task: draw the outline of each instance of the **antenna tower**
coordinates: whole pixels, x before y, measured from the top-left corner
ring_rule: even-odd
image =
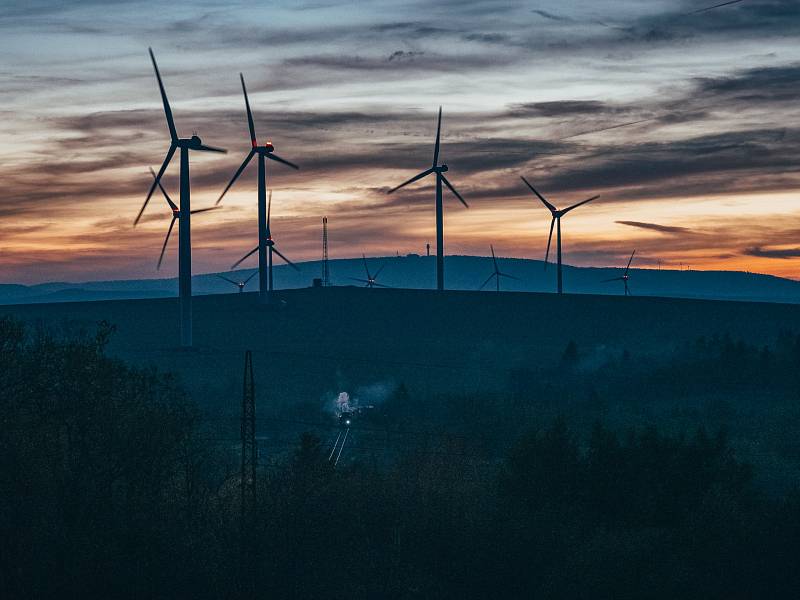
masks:
[[[326,287],[330,286],[330,282],[328,258],[328,238],[327,217],[323,217],[322,224],[323,222],[323,238],[322,236],[323,244],[322,271],[322,286]]]

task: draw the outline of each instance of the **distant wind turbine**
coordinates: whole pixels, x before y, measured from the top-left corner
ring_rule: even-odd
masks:
[[[505,277],[511,279],[519,281],[520,279],[517,277],[503,273],[499,269],[497,261],[494,250],[492,244],[490,246],[492,257],[494,271],[484,282],[478,289],[478,291],[483,290],[488,283],[494,278],[496,283],[496,291],[499,292],[500,290],[500,281],[501,277]]]
[[[232,265],[231,269],[235,269],[241,263],[263,247],[267,247],[267,288],[269,292],[273,292],[273,253],[276,254],[295,270],[299,272],[299,268],[287,258],[275,247],[275,243],[271,235],[270,224],[271,203],[272,193],[270,189],[265,226],[265,237],[259,240],[259,245],[252,250]],[[259,268],[259,274],[262,270]]]
[[[547,266],[554,225],[557,225],[557,288],[558,294],[563,294],[562,275],[562,253],[561,230],[561,219],[565,214],[582,205],[597,199],[601,196],[597,195],[573,205],[563,210],[559,210],[549,202],[523,177],[520,178],[550,211],[552,216],[545,260],[545,270]]]
[[[468,205],[443,174],[449,169],[446,164],[438,165],[440,146],[442,111],[440,106],[436,138],[432,166],[428,169],[418,174],[395,188],[391,189],[386,193],[390,194],[403,187],[419,180],[433,173],[436,173],[436,224],[437,246],[437,290],[442,291],[444,287],[444,260],[443,227],[442,184],[443,182],[467,209]]]
[[[190,185],[189,150],[224,153],[224,149],[204,145],[200,137],[195,134],[190,138],[179,138],[176,129],[171,109],[152,49],[148,49],[157,79],[170,136],[170,146],[161,167],[156,175],[140,211],[134,221],[134,227],[138,224],[147,205],[176,151],[180,148],[180,198],[181,216],[179,224],[179,291],[181,330],[181,346],[192,347],[191,264],[191,225],[190,216],[193,212],[190,205]]]
[[[271,141],[267,141],[265,145],[259,145],[257,141],[252,113],[243,76],[240,72],[240,78],[244,97],[252,149],[245,158],[218,199],[216,204],[219,204],[227,192],[233,185],[254,156],[258,155],[258,233],[259,244],[258,248],[259,266],[259,298],[262,303],[267,303],[269,299],[269,294],[272,290],[271,252],[268,252],[269,242],[268,219],[266,201],[266,158],[281,163],[297,170],[298,166],[274,154],[274,147]]]
[[[377,278],[385,266],[385,263],[381,265],[374,275],[371,274],[364,254],[362,254],[363,263],[366,274],[366,279],[348,277],[348,279],[364,283],[365,287],[372,288],[377,287],[388,288],[391,287],[377,283]]]
[[[614,278],[603,280],[602,282],[622,281],[624,285],[624,295],[627,296],[631,295],[630,292],[628,283],[629,279],[629,270],[636,250],[634,249],[630,257],[622,276]]]
[[[172,217],[161,251],[157,265],[157,270],[160,270],[166,249],[176,220],[181,219],[181,212],[178,206],[173,202],[160,181],[158,181],[157,185],[169,206],[172,213]],[[196,214],[215,210],[222,207],[214,206],[209,208],[198,209],[190,211],[191,214]],[[150,170],[151,174],[156,180],[156,174],[151,167]]]
[[[258,272],[258,270],[254,270],[246,279],[242,280],[233,280],[220,274],[217,274],[217,277],[232,284],[237,286],[239,290],[239,294],[243,292],[246,285]]]

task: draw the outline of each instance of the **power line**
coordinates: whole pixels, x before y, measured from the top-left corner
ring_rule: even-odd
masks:
[[[251,598],[255,596],[254,549],[254,542],[252,535],[256,519],[256,469],[257,463],[255,403],[255,391],[252,354],[249,350],[245,352],[241,424],[241,529],[240,533],[241,549],[240,571],[243,598]]]

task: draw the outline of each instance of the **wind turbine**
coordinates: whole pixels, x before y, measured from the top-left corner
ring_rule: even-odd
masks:
[[[274,147],[270,140],[263,145],[259,145],[257,141],[252,113],[243,76],[240,72],[240,78],[244,97],[252,148],[239,167],[217,201],[218,205],[226,193],[233,185],[254,156],[258,155],[258,221],[259,245],[257,249],[259,258],[259,298],[262,303],[267,303],[269,299],[269,294],[272,290],[272,262],[270,241],[266,200],[266,158],[286,165],[297,170],[298,166],[274,154]]]
[[[602,282],[622,281],[624,285],[624,295],[627,296],[631,295],[629,289],[628,283],[629,279],[629,269],[633,259],[636,250],[634,249],[630,257],[626,267],[622,276],[620,277],[603,280]]]
[[[176,151],[180,148],[180,199],[179,240],[179,291],[181,334],[181,346],[192,347],[192,311],[191,298],[192,294],[191,277],[191,226],[190,183],[189,150],[224,153],[226,150],[205,145],[195,133],[191,138],[179,138],[176,129],[171,109],[152,49],[148,49],[157,79],[170,136],[170,146],[161,167],[152,184],[140,211],[134,221],[134,227],[138,224],[147,205]]]
[[[483,290],[486,285],[493,279],[491,278],[496,278],[496,291],[499,292],[500,290],[500,281],[501,277],[505,277],[511,279],[519,281],[519,278],[508,274],[502,273],[499,269],[494,250],[492,245],[490,245],[492,256],[493,265],[494,271],[484,282],[478,289],[478,291]]]
[[[181,212],[179,208],[172,200],[164,188],[160,181],[158,181],[157,185],[169,206],[172,213],[172,217],[161,251],[157,265],[157,270],[161,270],[160,269],[168,243],[172,231],[176,220],[181,219]],[[196,214],[215,210],[222,207],[214,206],[209,208],[198,209],[190,211],[191,214]],[[151,175],[156,179],[156,173],[150,168]]]
[[[272,193],[270,189],[265,226],[265,237],[259,240],[259,245],[252,250],[232,265],[231,269],[235,269],[241,263],[263,247],[267,247],[267,264],[268,286],[269,293],[273,291],[273,252],[281,258],[290,266],[294,269],[299,272],[300,269],[280,252],[275,246],[275,242],[272,238],[270,228],[270,218]],[[261,269],[259,265],[259,272],[261,275]]]
[[[243,292],[246,285],[253,277],[254,275],[258,273],[258,270],[254,270],[252,274],[245,279],[236,281],[224,276],[220,274],[217,274],[217,277],[232,284],[237,286],[239,290],[239,294]]]
[[[562,275],[562,254],[561,231],[561,219],[564,215],[578,207],[599,198],[599,194],[590,198],[577,203],[562,210],[558,210],[554,205],[549,202],[523,177],[520,178],[551,212],[552,217],[549,234],[544,266],[546,271],[547,266],[554,225],[557,225],[557,288],[558,294],[563,294]]]
[[[442,183],[444,183],[463,205],[468,208],[468,204],[447,179],[443,174],[449,169],[446,164],[438,165],[439,156],[442,110],[440,106],[436,138],[432,166],[428,169],[418,174],[395,188],[391,189],[386,193],[390,194],[403,187],[419,180],[433,173],[436,173],[436,224],[437,246],[437,259],[436,263],[437,273],[437,290],[442,291],[444,287],[444,263],[443,228]]]
[[[377,278],[385,266],[384,262],[374,274],[374,275],[370,273],[365,255],[362,254],[363,263],[367,278],[365,279],[349,277],[348,279],[360,282],[365,283],[365,287],[372,288],[377,287],[386,288],[391,287],[377,283]]]

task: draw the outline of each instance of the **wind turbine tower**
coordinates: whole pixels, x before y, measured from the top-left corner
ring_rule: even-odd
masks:
[[[478,291],[482,291],[491,280],[495,277],[496,291],[500,293],[500,279],[503,277],[519,281],[519,278],[502,272],[499,269],[495,253],[493,249],[493,245],[490,246],[493,264],[493,272],[483,283],[478,289]]]
[[[630,266],[634,257],[636,249],[634,249],[630,257],[622,276],[614,278],[604,280],[601,282],[622,281],[624,286],[624,296],[630,296],[629,283],[629,272]]]
[[[244,289],[247,284],[259,271],[255,270],[246,279],[242,280],[233,280],[220,274],[217,274],[217,277],[221,279],[238,287],[239,293],[243,293]]]
[[[176,151],[180,148],[180,190],[179,225],[179,292],[181,335],[181,346],[192,347],[192,307],[191,300],[192,294],[191,271],[191,221],[190,184],[189,151],[199,151],[225,153],[227,150],[204,145],[200,137],[195,134],[190,138],[179,138],[176,129],[171,109],[154,55],[152,49],[148,49],[157,79],[170,136],[170,145],[166,156],[152,184],[145,200],[134,222],[134,228],[138,223],[156,187],[160,186],[160,181]]]
[[[218,199],[216,204],[219,204],[227,192],[236,181],[254,156],[258,156],[258,222],[259,292],[260,303],[268,303],[272,292],[271,277],[271,262],[270,241],[268,220],[266,170],[266,159],[278,162],[297,170],[298,166],[274,154],[274,146],[270,140],[260,146],[257,141],[253,119],[243,75],[240,73],[241,84],[244,97],[251,143],[251,149]]]
[[[520,178],[550,211],[552,216],[545,260],[545,270],[547,266],[554,225],[557,225],[557,290],[558,294],[563,294],[562,262],[562,251],[561,218],[569,212],[582,205],[600,198],[597,195],[570,206],[562,210],[557,209],[554,205],[549,202],[523,177]]]
[[[436,195],[435,199],[436,217],[437,255],[436,265],[437,269],[437,290],[444,291],[444,263],[442,183],[453,193],[464,206],[468,208],[468,204],[443,174],[449,170],[446,164],[439,165],[439,160],[441,129],[442,111],[440,106],[439,113],[436,138],[432,166],[428,169],[416,175],[407,181],[390,190],[386,193],[390,194],[431,174],[436,174]]]
[[[267,206],[266,233],[265,239],[260,240],[259,244],[244,256],[232,265],[231,269],[234,269],[253,254],[257,252],[261,249],[262,245],[267,247],[267,283],[268,299],[273,291],[273,254],[276,254],[290,266],[298,272],[299,268],[276,248],[276,244],[271,233],[270,222],[272,191],[269,192],[269,201]],[[257,271],[261,274],[261,268]]]
[[[365,255],[362,254],[363,265],[365,270],[366,279],[361,278],[347,277],[351,280],[360,282],[365,284],[365,287],[371,288],[378,287],[386,288],[390,287],[377,282],[377,279],[385,266],[385,263],[380,266],[377,271],[373,274],[370,272]]]

